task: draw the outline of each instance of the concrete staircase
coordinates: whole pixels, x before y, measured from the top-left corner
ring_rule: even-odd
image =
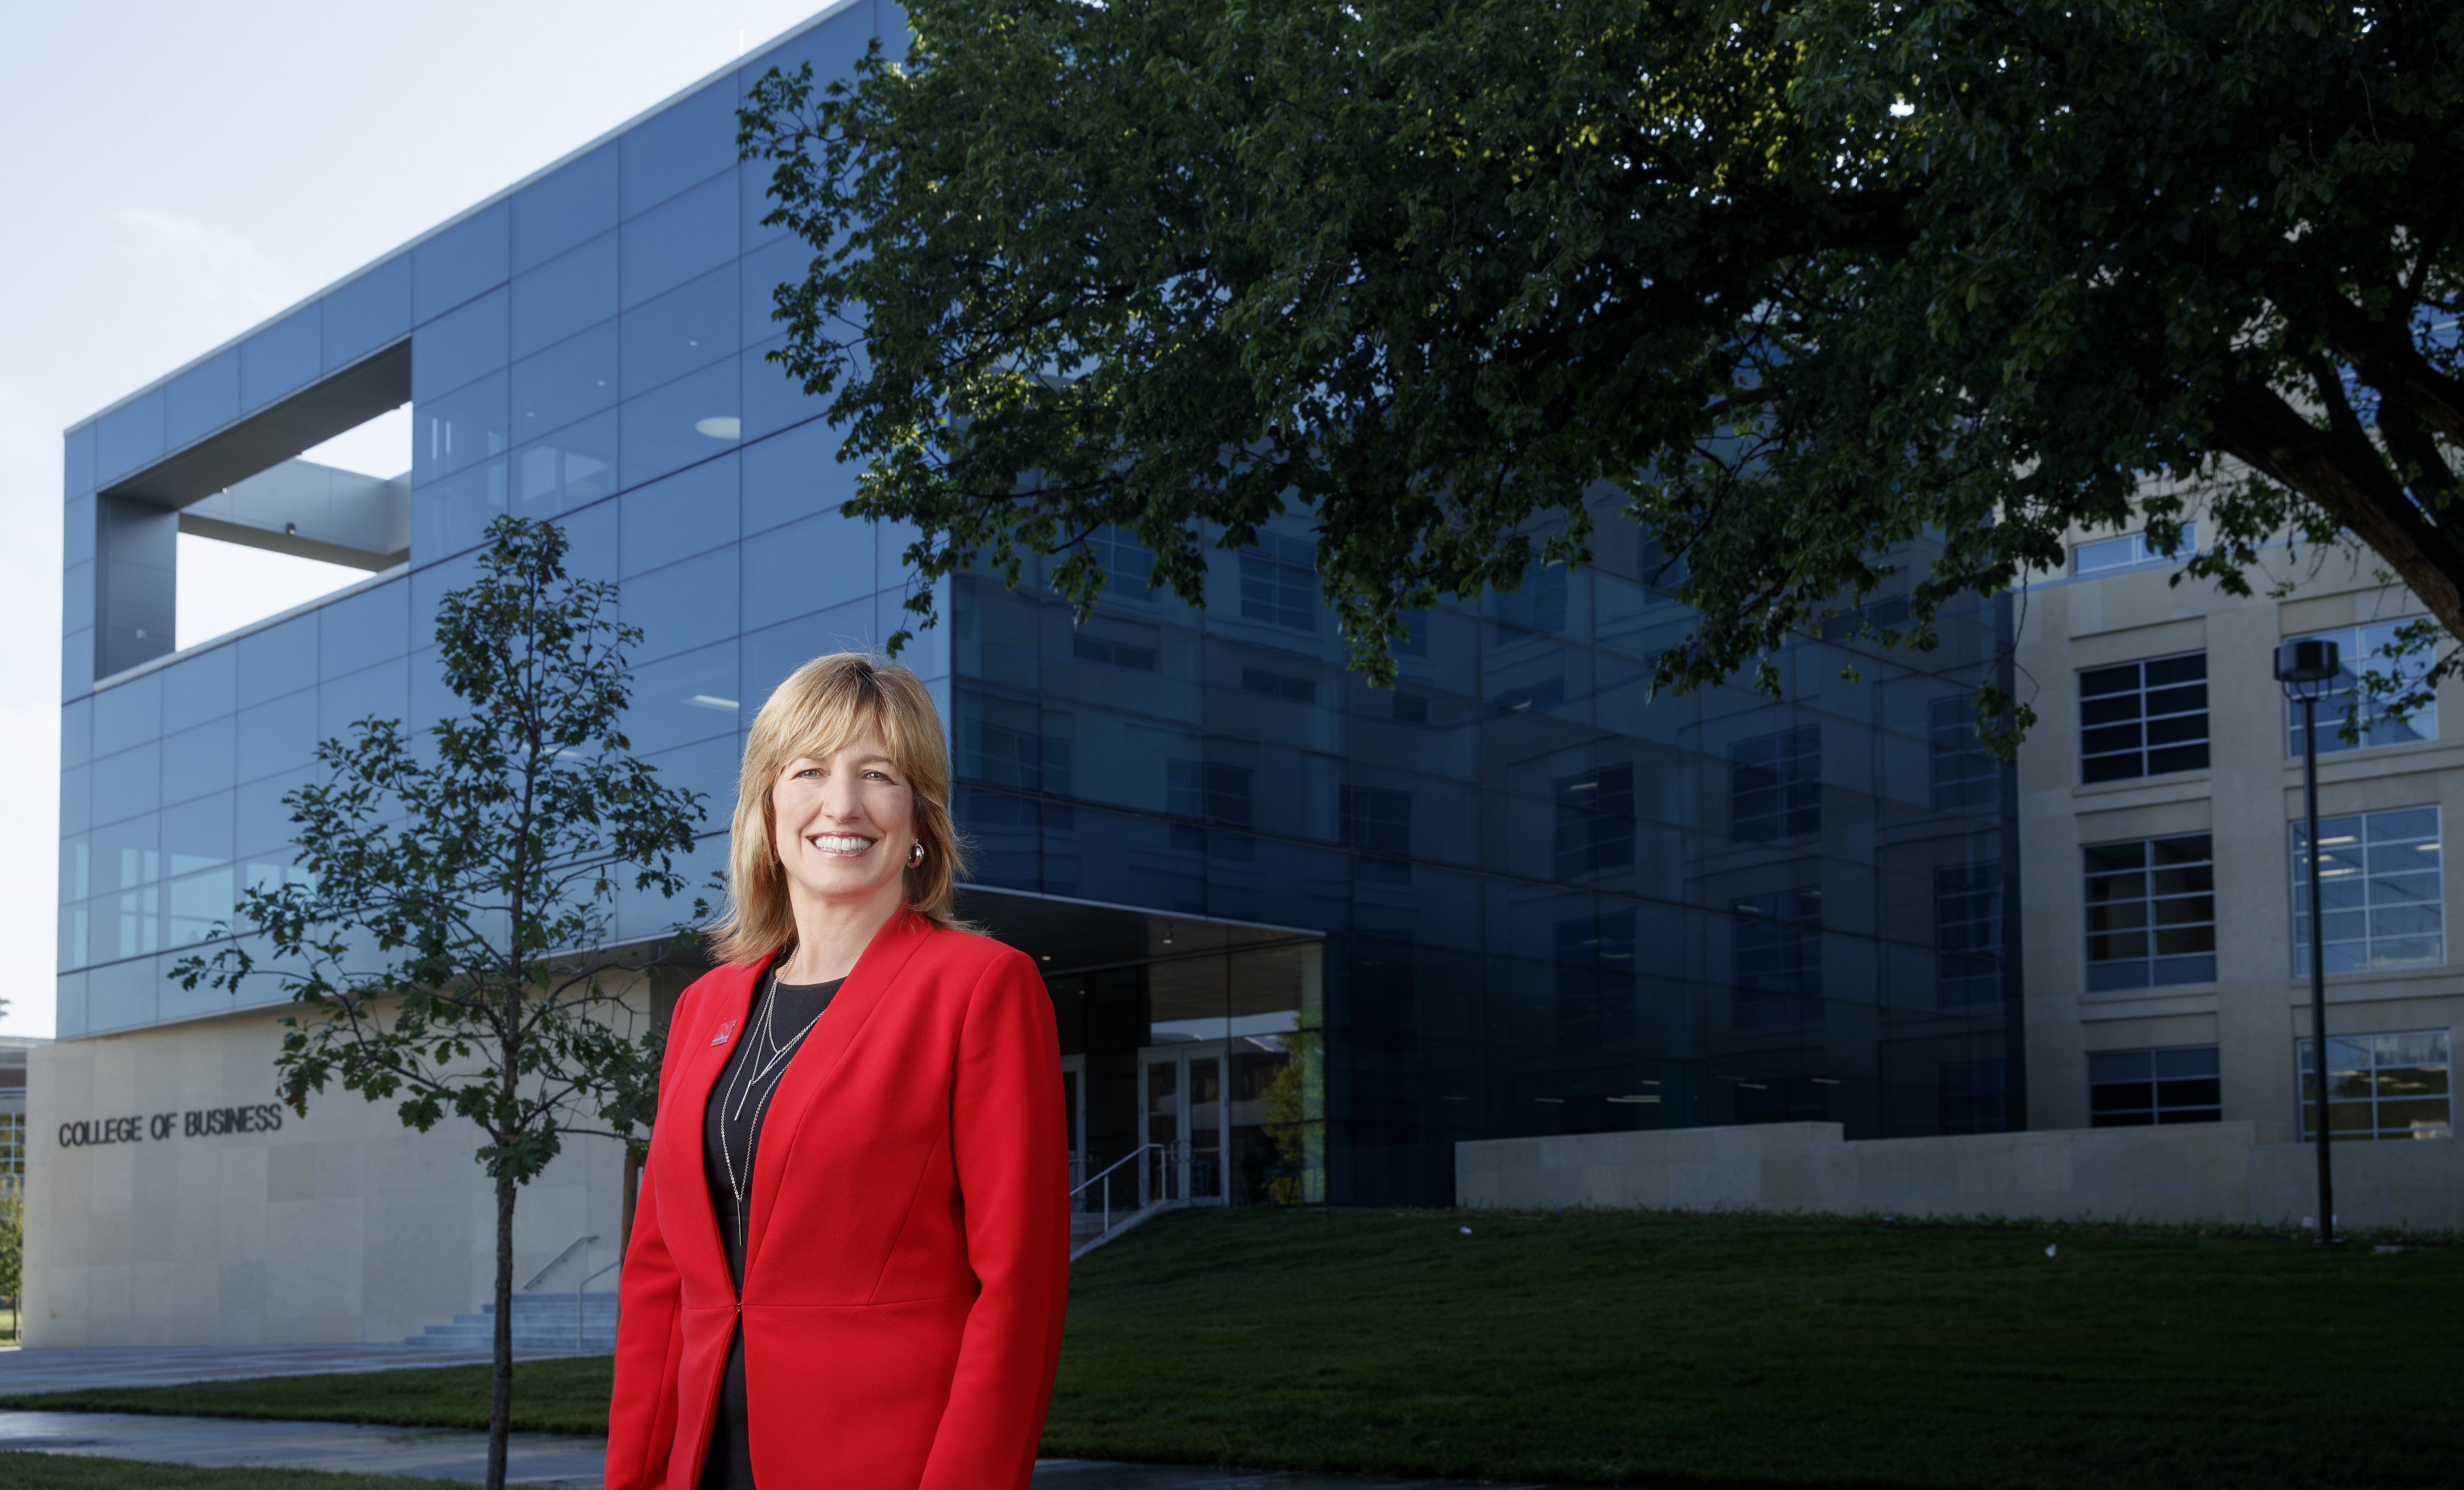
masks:
[[[561,1352],[605,1353],[614,1349],[619,1298],[613,1291],[584,1292],[581,1297],[578,1338],[576,1297],[571,1291],[515,1294],[512,1314],[513,1344],[517,1351],[527,1354]],[[451,1323],[428,1325],[420,1335],[406,1338],[405,1344],[460,1350],[487,1350],[493,1346],[495,1323],[494,1304],[488,1304],[477,1313],[456,1315]]]

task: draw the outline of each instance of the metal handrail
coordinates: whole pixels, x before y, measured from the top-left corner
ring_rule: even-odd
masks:
[[[545,1277],[579,1249],[599,1239],[596,1234],[589,1234],[578,1237],[563,1249],[522,1287],[525,1292],[535,1289]]]
[[[1148,1150],[1163,1147],[1161,1145],[1144,1142],[1130,1153],[1072,1189],[1070,1192],[1073,1199],[1100,1181],[1103,1185],[1103,1233],[1110,1232],[1110,1177],[1114,1171],[1131,1163],[1141,1159]]]
[[[584,1278],[576,1287],[577,1329],[576,1343],[578,1351],[584,1347],[583,1302],[583,1290],[589,1282],[610,1271],[620,1268],[624,1259],[620,1256],[617,1260],[606,1265]]]

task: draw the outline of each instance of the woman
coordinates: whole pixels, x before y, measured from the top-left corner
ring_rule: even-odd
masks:
[[[624,1270],[605,1484],[612,1490],[969,1490],[1027,1485],[1057,1365],[1067,1277],[1067,1167],[1055,1020],[1044,985],[1026,955],[957,927],[951,912],[959,861],[940,723],[924,685],[908,670],[844,654],[809,661],[772,694],[750,730],[734,823],[729,907],[714,935],[723,964],[685,992],[671,1018],[655,1124]]]

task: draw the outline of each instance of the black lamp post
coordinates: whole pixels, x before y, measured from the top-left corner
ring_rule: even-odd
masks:
[[[2275,654],[2275,675],[2291,700],[2300,702],[2303,712],[2303,777],[2306,821],[2306,853],[2309,926],[2312,1045],[2312,1075],[2316,1084],[2313,1124],[2318,1178],[2318,1244],[2336,1243],[2328,1125],[2328,1062],[2323,985],[2323,952],[2317,781],[2316,708],[2321,698],[2328,694],[2341,670],[2339,649],[2334,641],[2308,639],[2283,641]]]

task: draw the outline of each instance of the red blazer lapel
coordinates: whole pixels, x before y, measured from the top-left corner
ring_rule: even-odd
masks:
[[[876,933],[823,1015],[790,1061],[775,1092],[757,1150],[746,1250],[747,1279],[782,1180],[793,1139],[810,1106],[840,1068],[866,1023],[882,1008],[901,973],[935,930],[930,923],[903,909]]]
[[[707,1107],[717,1080],[744,1030],[754,994],[767,964],[756,967],[726,964],[704,976],[691,1029],[671,1031],[671,1038],[685,1042],[662,1102],[672,1144],[669,1162],[676,1167],[693,1202],[665,1212],[693,1216],[692,1223],[667,1223],[680,1233],[668,1238],[683,1266],[727,1280],[729,1272],[709,1190],[702,1151]],[[689,1265],[681,1256],[693,1254]]]

